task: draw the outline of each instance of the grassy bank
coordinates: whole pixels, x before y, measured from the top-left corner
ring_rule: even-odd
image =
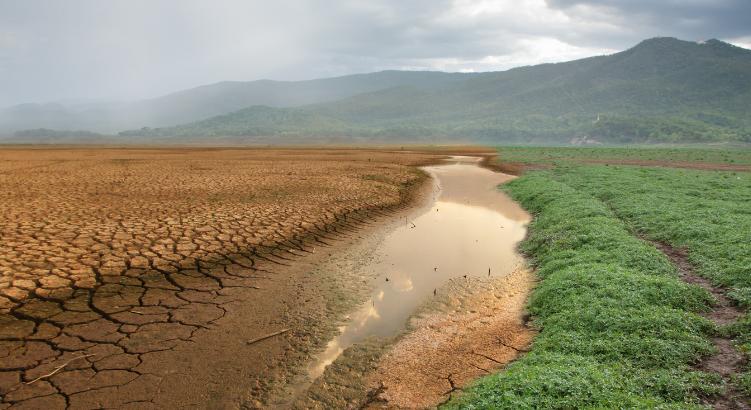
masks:
[[[719,333],[732,336],[740,350],[751,351],[751,322],[747,319],[725,329],[717,329],[712,323],[696,314],[710,307],[712,299],[703,289],[683,283],[666,257],[637,235],[685,249],[696,272],[725,287],[728,295],[744,306],[751,304],[751,188],[751,173],[623,166],[582,165],[593,160],[629,159],[740,164],[751,164],[751,151],[681,149],[503,148],[500,157],[528,163],[554,165],[550,170],[530,172],[506,186],[506,190],[536,216],[523,247],[541,280],[528,307],[541,331],[530,353],[500,373],[481,379],[449,406],[469,408],[677,407],[698,406],[701,398],[723,391],[719,376],[696,371],[690,366],[714,350],[708,338]],[[749,392],[751,385],[749,376],[740,375],[733,383]]]
[[[691,370],[690,364],[711,351],[712,347],[707,338],[712,331],[712,324],[695,313],[707,309],[711,297],[704,290],[681,282],[669,261],[655,248],[631,235],[628,228],[600,201],[544,174],[526,176],[507,185],[508,191],[536,216],[522,250],[529,255],[541,281],[530,301],[529,309],[541,331],[530,353],[500,373],[481,380],[450,406],[466,408],[545,408],[685,406],[698,403],[697,394],[710,394],[717,390],[716,377]]]
[[[744,307],[751,305],[751,173],[715,172],[684,170],[602,166],[559,168],[551,173],[553,177],[580,191],[594,196],[604,203],[633,230],[653,240],[663,242],[687,250],[689,261],[698,273],[725,289],[728,296]],[[735,325],[720,330],[733,337],[742,351],[751,351],[751,320],[747,317]],[[751,393],[751,376],[747,371],[738,383],[747,393]]]

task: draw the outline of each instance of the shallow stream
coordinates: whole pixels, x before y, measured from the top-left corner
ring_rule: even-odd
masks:
[[[374,261],[365,269],[378,277],[374,291],[366,302],[349,316],[347,324],[341,327],[339,335],[328,343],[327,348],[309,365],[308,374],[311,380],[316,378],[347,348],[371,336],[388,337],[398,334],[419,305],[432,295],[451,278],[475,276],[485,277],[509,274],[523,262],[516,250],[517,243],[525,237],[529,215],[496,187],[514,177],[479,167],[479,157],[452,157],[447,163],[423,168],[432,175],[435,183],[432,205],[425,212],[413,219],[406,218],[400,225],[387,235],[374,251]]]

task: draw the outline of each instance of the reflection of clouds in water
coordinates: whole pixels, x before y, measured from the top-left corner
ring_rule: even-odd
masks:
[[[319,360],[312,363],[309,369],[309,373],[313,378],[317,377],[323,373],[326,367],[330,364],[343,352],[344,348],[340,342],[342,337],[338,337],[333,339],[329,342],[325,351],[319,356]],[[346,329],[346,325],[339,328],[341,334]]]
[[[352,340],[364,328],[368,325],[371,320],[380,320],[381,316],[373,303],[370,302],[349,318],[350,322],[348,325],[339,327],[340,336],[335,338],[329,342],[326,349],[319,357],[319,361],[313,363],[309,372],[314,378],[322,374],[326,367],[329,365],[343,352],[344,348],[352,344]],[[381,291],[376,297],[382,300],[385,292]]]
[[[486,277],[490,268],[493,276],[503,275],[514,270],[522,260],[516,252],[516,245],[525,235],[528,218],[525,212],[496,189],[497,184],[508,178],[470,164],[461,164],[431,168],[430,172],[437,177],[445,196],[439,192],[435,193],[449,199],[436,200],[430,210],[415,218],[412,225],[401,225],[389,234],[375,251],[376,258],[371,268],[378,274],[377,287],[369,300],[349,317],[348,325],[340,328],[340,335],[329,343],[326,350],[311,366],[310,376],[316,378],[348,347],[371,335],[390,335],[399,330],[413,310],[439,287],[452,278],[467,274]]]
[[[364,307],[354,314],[350,321],[349,325],[340,328],[340,338],[346,337],[349,334],[357,334],[362,328],[366,326],[371,319],[376,320],[382,319],[377,309],[373,303],[367,303]]]
[[[394,279],[393,280],[392,289],[393,289],[399,292],[408,292],[414,289],[413,283],[411,278],[403,274],[397,272],[393,275]]]
[[[362,324],[364,324],[368,319],[372,318],[376,319],[380,319],[380,315],[375,307],[371,305],[372,306],[368,309],[368,313],[366,317],[362,319]]]

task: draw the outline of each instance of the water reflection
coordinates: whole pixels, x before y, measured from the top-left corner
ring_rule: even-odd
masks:
[[[377,261],[366,268],[379,275],[377,286],[369,300],[349,317],[348,323],[340,328],[340,335],[329,342],[326,350],[313,361],[308,369],[311,377],[315,378],[349,346],[371,336],[392,336],[402,328],[408,318],[425,298],[431,297],[436,289],[453,277],[504,275],[511,272],[522,261],[516,250],[516,244],[524,238],[529,215],[507,196],[496,189],[497,185],[513,177],[478,167],[476,158],[455,157],[449,164],[424,168],[436,178],[438,185],[437,199],[428,211],[391,232],[375,251]]]

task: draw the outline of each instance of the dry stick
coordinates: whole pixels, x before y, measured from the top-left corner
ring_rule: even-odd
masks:
[[[63,364],[57,367],[51,372],[45,375],[40,376],[33,380],[25,383],[25,384],[29,385],[38,381],[42,379],[50,377],[54,375],[67,366],[67,365],[76,360],[97,355],[95,354],[86,354],[88,355],[83,355],[75,357],[69,360]]]
[[[245,342],[249,345],[281,334],[288,332],[291,329],[287,328],[264,336],[253,339],[247,342]]]

